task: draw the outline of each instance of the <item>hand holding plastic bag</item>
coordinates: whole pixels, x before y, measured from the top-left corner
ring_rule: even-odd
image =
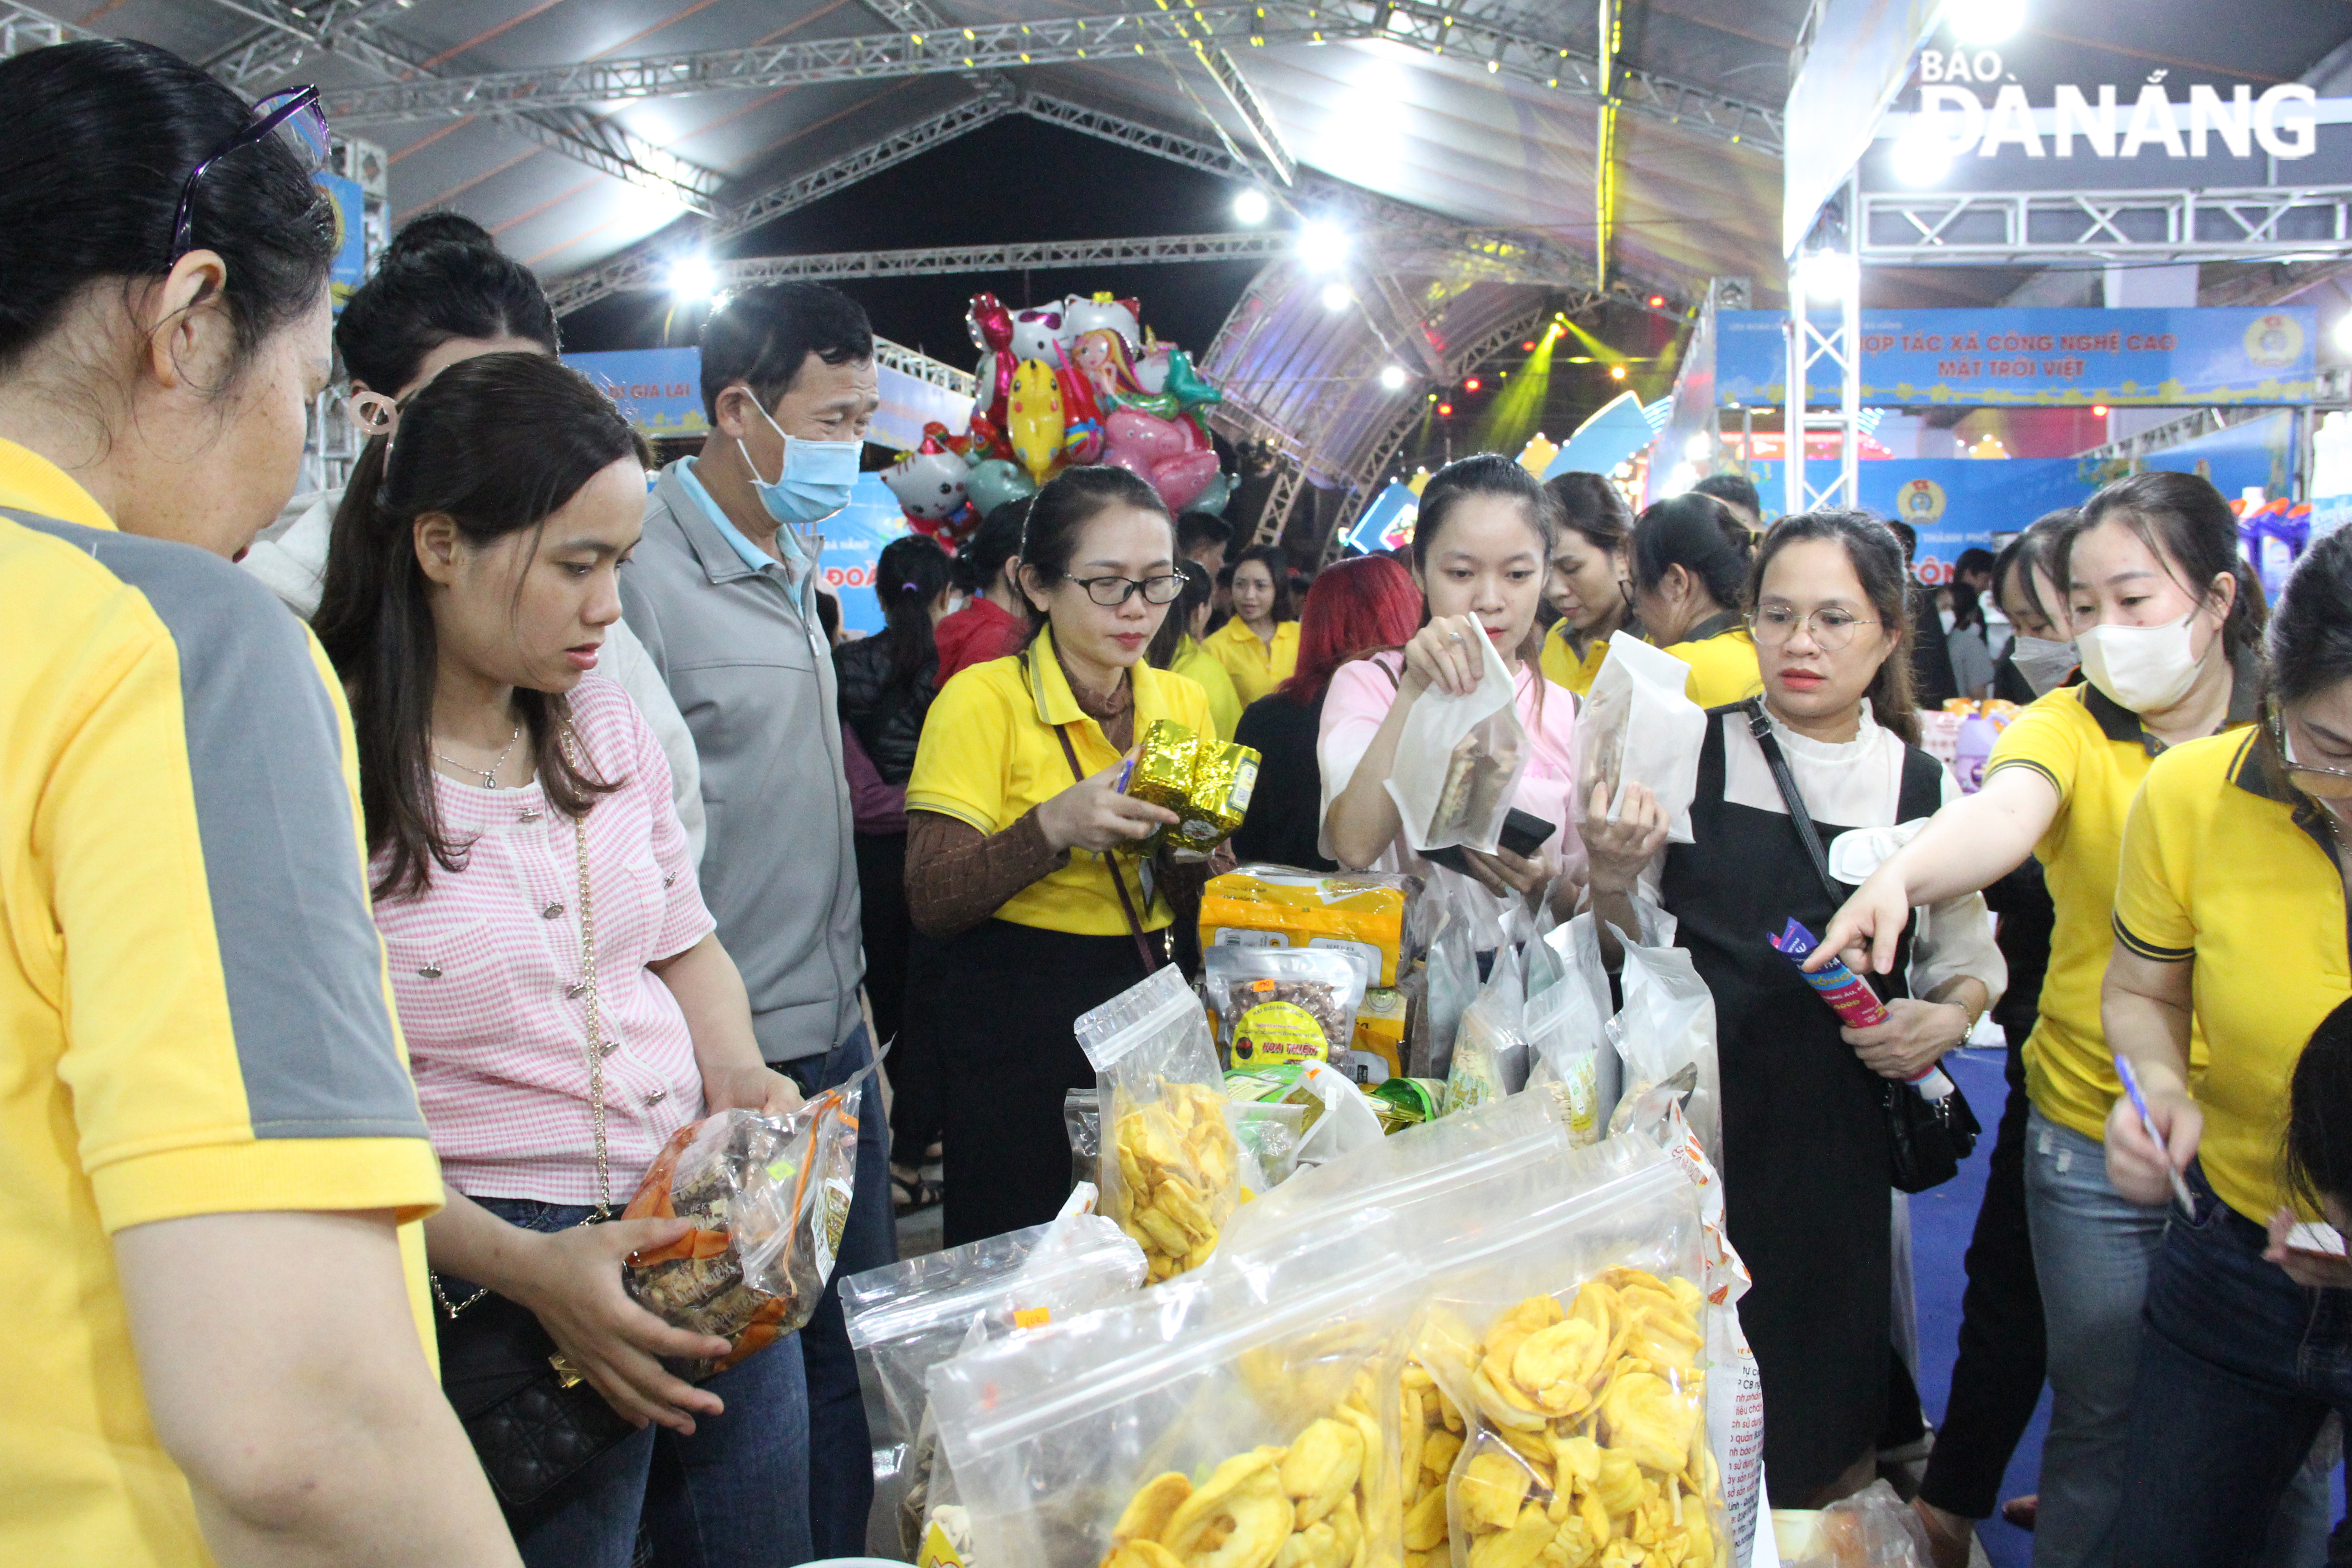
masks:
[[[1415,852],[1458,845],[1491,854],[1497,850],[1500,830],[1532,750],[1516,712],[1514,679],[1491,640],[1475,630],[1459,635],[1478,647],[1479,682],[1466,694],[1458,696],[1433,686],[1422,691],[1408,712],[1386,788],[1398,808],[1407,842]]]
[[[1622,630],[1612,635],[1607,657],[1595,678],[1578,719],[1579,761],[1575,797],[1580,813],[1588,808],[1596,783],[1607,787],[1608,820],[1616,821],[1631,784],[1646,785],[1667,816],[1670,841],[1693,843],[1689,809],[1696,794],[1697,763],[1704,742],[1706,715],[1685,693],[1690,668],[1675,656]]]
[[[689,1219],[696,1227],[665,1248],[632,1255],[623,1279],[633,1298],[671,1325],[730,1340],[733,1348],[720,1358],[668,1363],[677,1374],[697,1382],[726,1369],[807,1323],[830,1277],[853,1194],[859,1107],[876,1068],[870,1067],[784,1117],[770,1118],[740,1109],[718,1113],[679,1130],[658,1153],[621,1217]]]

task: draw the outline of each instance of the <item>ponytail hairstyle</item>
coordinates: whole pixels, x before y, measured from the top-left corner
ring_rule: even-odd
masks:
[[[1107,466],[1073,466],[1057,474],[1030,500],[1019,553],[1032,641],[1050,618],[1025,592],[1032,582],[1038,590],[1048,590],[1067,577],[1087,522],[1115,505],[1157,513],[1169,526],[1171,559],[1174,553],[1175,522],[1164,500],[1149,482],[1126,469]]]
[[[218,254],[226,265],[221,301],[235,335],[236,357],[226,394],[270,333],[300,317],[322,300],[335,247],[332,201],[276,133],[219,156],[251,121],[251,106],[239,95],[178,55],[148,44],[112,39],[88,39],[36,48],[0,63],[0,100],[13,106],[8,133],[0,144],[0,372],[7,375],[59,327],[86,291],[105,287],[127,299],[139,284],[163,279],[172,264],[175,216],[185,182],[199,164],[213,162],[190,195],[193,245]]]
[[[517,339],[535,343],[551,356],[560,351],[556,320],[535,274],[499,250],[490,234],[472,220],[448,211],[433,211],[412,219],[394,237],[373,276],[351,296],[334,327],[335,345],[351,380],[390,397],[415,383],[428,354],[449,341]]]
[[[1748,581],[1736,601],[1742,612],[1754,613],[1770,561],[1788,545],[1803,541],[1828,540],[1840,543],[1869,601],[1888,650],[1864,695],[1871,701],[1874,721],[1910,746],[1921,744],[1912,665],[1913,623],[1910,617],[1906,558],[1900,541],[1885,523],[1864,511],[1834,509],[1781,517],[1765,532]]]
[[[1255,562],[1265,567],[1273,585],[1272,616],[1276,623],[1297,620],[1297,613],[1286,553],[1280,546],[1273,544],[1253,544],[1233,558],[1223,570],[1228,574],[1236,572],[1241,565]]]
[[[2083,507],[2079,522],[2059,542],[2054,577],[2061,593],[2071,595],[2071,552],[2082,534],[2106,521],[2117,521],[2131,531],[2201,608],[2210,599],[2213,581],[2225,573],[2234,577],[2237,588],[2221,632],[2225,656],[2231,658],[2258,646],[2266,616],[2259,579],[2241,552],[2236,517],[2210,481],[2191,474],[2152,469],[2112,483],[2096,492]]]
[[[1194,614],[1212,601],[1213,586],[1207,569],[1195,560],[1180,556],[1174,569],[1184,577],[1184,586],[1145,650],[1145,661],[1157,669],[1170,669],[1188,637]]]
[[[930,608],[951,585],[950,562],[943,548],[931,537],[911,533],[892,541],[880,553],[876,569],[875,588],[884,616],[890,654],[886,685],[902,687],[928,684],[938,661]]]
[[[1606,553],[1628,550],[1634,524],[1633,513],[1616,487],[1603,475],[1572,469],[1546,481],[1543,488],[1559,506],[1561,525],[1578,533],[1594,548]]]
[[[1019,555],[1030,500],[1025,498],[1002,503],[988,513],[975,531],[958,550],[950,563],[956,586],[976,597],[984,595],[996,584],[1006,563]]]
[[[1680,565],[1693,576],[1722,610],[1739,609],[1756,555],[1756,537],[1743,520],[1715,497],[1694,491],[1652,505],[1641,513],[1633,532],[1630,563],[1633,584],[1637,592],[1656,592],[1671,566]]]
[[[2339,1205],[2352,1204],[2352,1000],[2338,1004],[2319,1024],[2299,1054],[2291,1079],[2283,1154],[2284,1187],[2317,1207],[2321,1199],[2333,1199]]]
[[[577,373],[540,353],[505,353],[475,357],[445,370],[407,401],[390,441],[373,444],[379,480],[352,483],[339,510],[313,628],[347,688],[357,742],[369,854],[386,862],[372,890],[380,899],[424,892],[435,866],[461,872],[467,847],[452,844],[440,829],[433,779],[430,734],[437,671],[437,641],[428,582],[416,557],[414,525],[427,513],[447,515],[468,547],[482,548],[521,531],[536,532],[597,473],[623,459],[645,460],[645,446],[608,398]],[[584,817],[597,796],[620,786],[592,773],[567,744],[569,710],[565,697],[519,687],[514,695],[550,804],[574,819]]]

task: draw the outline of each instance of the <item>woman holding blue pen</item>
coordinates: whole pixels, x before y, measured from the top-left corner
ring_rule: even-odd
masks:
[[[2295,1542],[2273,1517],[2352,1367],[2352,1269],[2291,1229],[2319,1215],[2316,1197],[2282,1176],[2282,1131],[2346,1114],[2343,1104],[2289,1109],[2291,1081],[2305,1095],[2298,1062],[2343,1055],[2352,975],[2346,912],[2352,868],[2352,533],[2336,533],[2313,549],[2292,579],[2270,629],[2263,719],[2255,728],[2181,745],[2156,761],[2131,812],[2124,840],[2103,1014],[2120,1071],[2140,1092],[2118,1102],[2106,1122],[2106,1173],[2119,1194],[2151,1210],[2176,1202],[2191,1212],[2169,1224],[2149,1272],[2126,1460],[2137,1502],[2118,1521],[2116,1558],[2137,1568],[2319,1560],[2315,1531]],[[2208,1057],[2192,1089],[2188,1050],[2194,1020]],[[2288,1146],[2307,1172],[2315,1159],[2290,1130]]]

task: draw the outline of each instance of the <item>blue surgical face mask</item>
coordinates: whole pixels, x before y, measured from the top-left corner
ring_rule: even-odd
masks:
[[[861,441],[822,442],[791,437],[761,407],[761,411],[784,444],[784,458],[778,480],[771,482],[761,478],[739,438],[738,447],[751,473],[752,487],[770,516],[782,524],[796,527],[811,525],[841,511],[848,503],[859,469]]]

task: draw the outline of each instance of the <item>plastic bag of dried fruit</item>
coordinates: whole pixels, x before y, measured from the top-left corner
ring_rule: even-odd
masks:
[[[853,1194],[860,1106],[876,1070],[871,1065],[840,1086],[823,1091],[789,1117],[772,1118],[737,1109],[710,1116],[677,1131],[656,1156],[621,1217],[689,1219],[696,1227],[667,1247],[633,1255],[623,1273],[631,1297],[672,1326],[731,1340],[730,1352],[714,1360],[670,1360],[671,1370],[693,1382],[707,1378],[806,1324],[829,1280]]]
[[[1026,1568],[1338,1568],[1398,1561],[1393,1394],[1402,1337],[1423,1283],[1385,1211],[1367,1209],[1253,1255],[1245,1264],[1220,1262],[1138,1298],[956,1356],[930,1373],[931,1401],[982,1561]]]
[[[1202,1007],[1177,968],[1168,966],[1076,1020],[1076,1036],[1098,1077],[1103,1211],[1145,1249],[1151,1285],[1202,1266],[1243,1196],[1241,1152],[1227,1122],[1222,1072]]]
[[[1403,834],[1415,852],[1460,845],[1491,854],[1495,851],[1516,789],[1532,752],[1516,710],[1514,679],[1489,637],[1477,637],[1482,656],[1480,682],[1466,695],[1456,696],[1433,688],[1424,690],[1409,710],[1385,787],[1398,807]]]
[[[1528,1568],[1547,1558],[1561,1565],[1637,1561],[1661,1568],[1727,1568],[1732,1557],[1716,1458],[1708,1439],[1704,1236],[1697,1194],[1675,1162],[1645,1138],[1618,1138],[1572,1154],[1567,1194],[1502,1231],[1486,1247],[1454,1256],[1431,1281],[1415,1331],[1415,1355],[1464,1422],[1445,1491],[1446,1547],[1456,1568]],[[1407,1513],[1407,1544],[1433,1537],[1427,1520]]]

